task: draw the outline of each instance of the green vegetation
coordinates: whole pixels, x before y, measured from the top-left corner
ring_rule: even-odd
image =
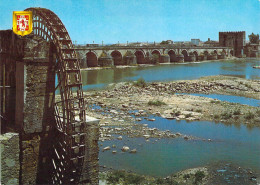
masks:
[[[185,118],[188,118],[192,116],[192,114],[190,113],[188,114],[187,115],[186,113]]]
[[[238,109],[234,111],[233,114],[236,115],[240,115],[241,113],[240,109]]]
[[[144,79],[143,78],[139,78],[136,82],[133,82],[133,85],[138,87],[142,87],[143,88],[147,86],[147,85]]]
[[[189,177],[190,179],[190,174],[186,174],[182,177],[187,180]]]
[[[164,45],[169,43],[167,41],[163,41],[159,44]]]
[[[246,113],[244,117],[246,118],[244,119],[250,120],[254,118],[256,116],[251,112],[247,112],[249,113]]]
[[[221,102],[222,101],[216,100],[211,100],[210,103],[220,104]]]
[[[216,115],[218,114],[214,115],[214,119],[218,120],[219,118],[220,120],[220,115]]]
[[[117,171],[109,172],[107,175],[107,180],[108,184],[139,184],[144,184],[142,183],[146,180],[145,179],[143,176],[131,173],[123,172],[125,171],[115,170]]]
[[[258,44],[259,42],[259,34],[255,34],[253,33],[250,35],[248,35],[250,42],[251,43]]]
[[[173,109],[173,115],[178,116],[182,113],[180,111],[176,111],[176,113]]]
[[[108,183],[112,184],[116,184],[119,183],[120,179],[124,179],[125,177],[125,173],[122,171],[114,171],[112,172],[107,175],[107,179]]]
[[[195,111],[195,112],[202,113],[202,109],[198,109],[196,110]]]
[[[130,174],[126,175],[126,177],[125,184],[139,184],[145,180],[146,179],[142,176],[135,174]]]
[[[157,106],[165,105],[167,104],[163,102],[158,100],[154,100],[156,101],[150,101],[149,100],[148,105],[152,105]]]
[[[249,84],[246,84],[244,85],[248,88],[252,88],[253,87]]]
[[[232,116],[232,114],[228,112],[225,112],[221,114],[222,119],[230,119]]]
[[[202,171],[197,171],[195,174],[195,184],[197,184],[197,183],[202,181],[202,180],[205,176],[204,172]]]

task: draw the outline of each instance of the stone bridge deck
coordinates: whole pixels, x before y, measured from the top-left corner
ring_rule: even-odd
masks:
[[[195,61],[210,60],[223,59],[228,56],[233,55],[233,48],[229,47],[212,47],[190,46],[181,46],[159,45],[152,46],[93,46],[89,47],[83,46],[76,46],[76,50],[81,61],[81,67],[111,66],[116,65],[123,65],[146,64],[164,63],[175,62],[181,62],[188,61],[190,62]]]

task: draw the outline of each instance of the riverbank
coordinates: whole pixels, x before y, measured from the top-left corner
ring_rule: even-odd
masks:
[[[239,184],[256,185],[260,183],[259,172],[253,171],[251,168],[241,167],[235,164],[228,162],[216,162],[207,165],[207,166],[188,169],[179,172],[168,176],[163,178],[158,178],[149,176],[139,175],[134,173],[123,171],[124,170],[118,171],[108,171],[100,173],[100,185],[103,184],[154,184],[161,185],[159,184],[168,185],[178,185],[193,185],[198,184],[202,185],[211,184],[209,185]]]

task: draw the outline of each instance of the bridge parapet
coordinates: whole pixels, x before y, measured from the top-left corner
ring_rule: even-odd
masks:
[[[82,68],[89,67],[103,66],[120,65],[150,64],[154,64],[158,62],[162,63],[169,62],[189,62],[201,60],[210,60],[223,59],[233,54],[233,47],[199,46],[184,46],[162,45],[150,45],[148,46],[75,46],[75,49],[80,59]],[[136,59],[126,60],[125,55],[130,52]],[[106,59],[104,61],[104,52],[111,60]]]

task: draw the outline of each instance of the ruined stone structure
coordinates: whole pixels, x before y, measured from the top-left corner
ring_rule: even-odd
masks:
[[[15,135],[15,141],[10,143],[8,147],[1,145],[3,149],[2,165],[5,169],[1,177],[1,183],[38,184],[74,184],[83,183],[98,184],[98,156],[99,120],[86,116],[79,65],[72,43],[64,26],[57,16],[49,10],[40,8],[32,8],[34,19],[33,18],[34,29],[33,34],[21,38],[13,34],[12,30],[0,31],[0,57],[1,117],[1,143],[8,143],[4,140],[12,140],[13,137],[8,138],[7,135]],[[12,166],[20,170],[12,172],[8,172]],[[55,74],[59,76],[55,88]],[[56,92],[60,94],[59,98],[55,97]],[[55,91],[59,86],[59,91]],[[13,156],[8,154],[13,152]]]
[[[249,43],[251,44],[247,44],[244,48],[244,53],[245,53],[247,57],[255,57],[260,58],[260,44],[255,44]]]
[[[246,35],[245,31],[242,31],[238,32],[219,32],[219,45],[225,47],[230,47],[234,48],[234,51],[230,51],[230,54],[237,57],[242,57],[244,54],[243,49],[246,44]]]
[[[148,64],[162,63],[179,62],[191,62],[195,61],[208,60],[223,59],[229,56],[233,53],[233,47],[195,47],[197,46],[191,47],[163,46],[113,46],[87,47],[77,46],[76,49],[78,56],[80,59],[80,64],[82,68],[90,67],[103,66],[125,65]]]

